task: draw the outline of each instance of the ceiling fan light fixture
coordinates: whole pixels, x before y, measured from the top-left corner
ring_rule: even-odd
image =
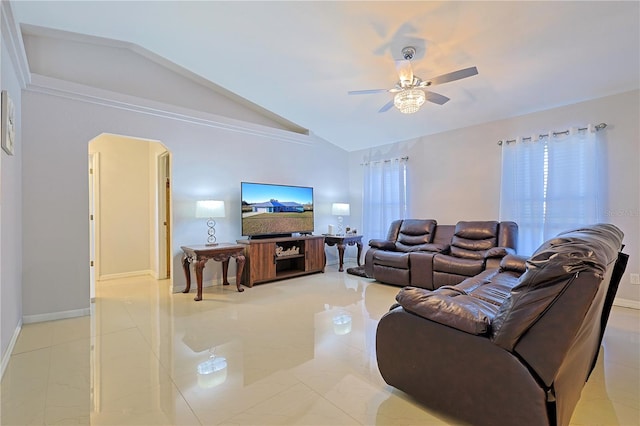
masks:
[[[406,89],[397,93],[394,98],[394,105],[400,112],[405,114],[409,114],[417,112],[424,103],[426,99],[424,91],[417,89]]]

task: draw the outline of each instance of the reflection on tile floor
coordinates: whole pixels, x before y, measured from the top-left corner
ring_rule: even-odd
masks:
[[[399,289],[338,272],[329,266],[326,273],[260,285],[238,294],[233,286],[206,287],[203,302],[193,302],[193,294],[170,294],[169,282],[143,278],[99,282],[92,316],[24,325],[2,381],[0,423],[4,425],[60,424],[151,425],[278,424],[325,425],[375,424],[418,425],[451,424],[444,418],[421,407],[405,395],[386,385],[378,372],[375,357],[375,333],[377,322],[393,302]],[[614,307],[597,367],[585,388],[571,423],[577,425],[640,425],[640,342],[639,337],[640,311]]]

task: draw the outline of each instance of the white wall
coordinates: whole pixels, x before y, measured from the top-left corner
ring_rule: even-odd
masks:
[[[499,202],[501,151],[496,141],[590,124],[607,123],[608,127],[600,134],[608,155],[609,179],[607,183],[609,197],[605,220],[620,227],[625,234],[625,252],[631,256],[626,272],[617,294],[620,304],[630,300],[632,306],[640,308],[640,286],[630,284],[629,273],[640,273],[639,255],[640,237],[640,172],[639,91],[633,91],[612,96],[480,125],[350,153],[350,183],[351,203],[357,205],[353,214],[361,216],[361,202],[355,194],[361,193],[362,175],[359,164],[364,161],[409,155],[410,216],[418,218],[435,218],[439,223],[454,224],[460,220],[499,220]]]
[[[23,140],[24,151],[23,174],[30,177],[23,182],[24,215],[23,220],[23,237],[24,253],[47,253],[23,271],[23,313],[25,317],[40,318],[47,313],[83,314],[89,305],[89,292],[87,143],[98,135],[108,133],[161,141],[172,154],[173,236],[172,241],[174,286],[180,291],[185,283],[180,262],[181,254],[180,245],[203,242],[205,231],[201,220],[195,218],[195,201],[204,198],[223,199],[227,205],[227,217],[218,221],[217,229],[218,241],[234,241],[240,237],[240,180],[314,186],[316,212],[316,233],[323,232],[330,220],[330,204],[337,199],[347,199],[347,156],[344,151],[316,137],[301,135],[201,114],[191,119],[184,115],[172,119],[158,113],[158,107],[152,113],[127,105],[126,109],[117,104],[97,103],[95,99],[49,90],[45,93],[28,89],[23,94],[23,110],[29,125],[24,127]],[[205,269],[205,280],[210,280],[220,273],[218,268],[211,266]],[[42,214],[41,206],[45,206],[47,214]]]
[[[2,369],[6,366],[7,359],[6,352],[22,322],[22,242],[21,238],[22,218],[22,201],[20,188],[22,183],[21,162],[23,154],[21,125],[22,121],[21,104],[21,88],[11,53],[14,48],[8,42],[5,11],[3,1],[2,15],[1,74],[1,90],[6,90],[14,103],[16,115],[16,126],[15,155],[10,156],[0,149],[0,308],[0,352],[3,356],[2,363]]]

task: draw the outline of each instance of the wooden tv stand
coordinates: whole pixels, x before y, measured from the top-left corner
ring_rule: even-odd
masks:
[[[246,263],[244,269],[243,284],[251,288],[254,284],[289,278],[324,271],[325,262],[324,241],[324,236],[299,236],[297,237],[287,237],[237,240],[237,243],[245,245],[245,253]]]

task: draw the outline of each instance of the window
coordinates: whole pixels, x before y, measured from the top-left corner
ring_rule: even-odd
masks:
[[[575,130],[510,141],[502,144],[502,170],[500,220],[512,220],[519,224],[518,253],[526,255],[533,253],[541,243],[563,231],[576,227],[601,222],[604,206],[603,189],[605,173],[602,145],[598,140],[597,134],[589,129]]]
[[[364,163],[363,218],[364,230],[369,238],[385,238],[391,221],[405,218],[407,210],[407,157],[397,159]]]

